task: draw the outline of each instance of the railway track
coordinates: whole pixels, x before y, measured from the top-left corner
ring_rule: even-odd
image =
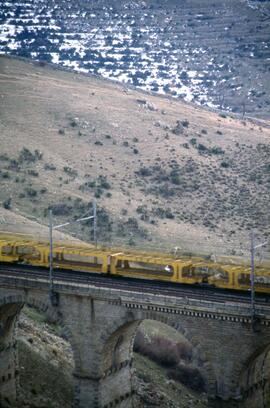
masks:
[[[55,282],[60,282],[87,285],[90,285],[95,287],[131,291],[139,293],[143,293],[199,300],[210,301],[221,303],[232,303],[250,304],[250,292],[231,291],[219,289],[207,286],[176,284],[168,282],[160,282],[140,279],[117,277],[112,277],[95,273],[58,269],[54,269],[54,278]],[[8,277],[28,279],[41,279],[49,280],[49,269],[23,265],[2,265],[0,267],[0,277]],[[256,294],[256,305],[270,305],[270,296],[266,294]]]

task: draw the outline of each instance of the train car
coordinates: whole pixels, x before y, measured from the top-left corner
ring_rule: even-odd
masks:
[[[110,274],[114,275],[147,279],[176,282],[181,281],[181,272],[183,267],[192,265],[190,261],[184,261],[167,257],[149,256],[142,254],[133,254],[117,253],[111,255],[110,264]]]
[[[109,266],[110,252],[104,251],[91,247],[87,248],[76,246],[56,246],[53,250],[53,263],[54,267],[55,267],[80,271],[103,273],[105,274],[109,272]],[[45,254],[45,258],[47,263],[49,263],[49,248],[47,248]]]

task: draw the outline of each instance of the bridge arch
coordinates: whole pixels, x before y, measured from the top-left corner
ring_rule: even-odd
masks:
[[[205,381],[207,392],[214,394],[215,390],[211,384],[216,384],[214,371],[209,363],[201,346],[191,333],[185,329],[179,320],[175,320],[160,313],[143,311],[130,312],[124,317],[115,320],[110,324],[110,328],[104,337],[104,345],[102,353],[100,391],[100,406],[103,408],[115,407],[120,408],[126,408],[133,407],[134,384],[135,372],[133,364],[133,346],[137,331],[144,320],[150,320],[162,323],[174,329],[190,343],[195,357],[199,363],[198,367]]]
[[[246,408],[251,408],[255,406],[265,408],[270,406],[270,338],[269,336],[264,345],[260,346],[247,360],[240,374],[240,382],[239,386],[240,394],[244,401]]]
[[[62,316],[58,311],[50,306],[50,301],[45,298],[41,300],[37,297],[24,295],[11,295],[0,298],[0,406],[4,408],[13,408],[17,406],[19,394],[19,378],[18,353],[15,329],[22,308],[26,305],[34,308],[40,312],[45,313],[51,321],[55,322],[60,326],[65,337],[71,346],[75,368],[76,371],[76,365],[79,360],[79,353],[75,344],[72,333],[66,325]],[[75,397],[74,406],[78,405],[78,399],[76,396],[80,394],[78,388],[74,383]],[[74,376],[74,382],[77,382]]]

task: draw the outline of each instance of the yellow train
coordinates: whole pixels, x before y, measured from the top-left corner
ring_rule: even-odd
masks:
[[[189,284],[199,284],[206,283],[221,288],[242,290],[246,291],[250,289],[250,268],[246,266],[212,262],[197,258],[177,258],[167,255],[124,252],[114,252],[108,249],[99,249],[86,245],[63,244],[55,243],[53,250],[53,262],[54,268],[59,268],[108,274],[112,276],[121,276]],[[19,263],[28,264],[34,266],[49,267],[49,242],[38,242],[24,236],[3,234],[0,237],[0,262]],[[257,292],[270,293],[270,270],[257,266],[255,277],[255,288]]]

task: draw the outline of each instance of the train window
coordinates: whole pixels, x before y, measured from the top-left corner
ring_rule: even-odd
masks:
[[[26,257],[24,258],[33,259],[40,259],[40,253],[36,248],[32,246],[25,245],[23,246],[17,246],[16,249],[16,253],[19,255],[23,255]]]
[[[241,285],[250,285],[250,274],[244,273],[242,273],[238,275],[238,283]]]
[[[259,287],[261,286],[265,287],[269,287],[270,285],[270,276],[264,276],[260,275],[262,276],[256,276],[254,277],[254,281],[255,285]]]
[[[103,262],[102,258],[94,256],[83,255],[79,253],[77,254],[67,253],[63,253],[63,263],[74,263],[78,264],[101,265]]]
[[[182,276],[185,277],[192,277],[192,267],[190,266],[186,266],[182,268]]]
[[[4,255],[11,255],[12,253],[13,247],[8,245],[7,246],[3,246],[2,249],[1,254]]]

